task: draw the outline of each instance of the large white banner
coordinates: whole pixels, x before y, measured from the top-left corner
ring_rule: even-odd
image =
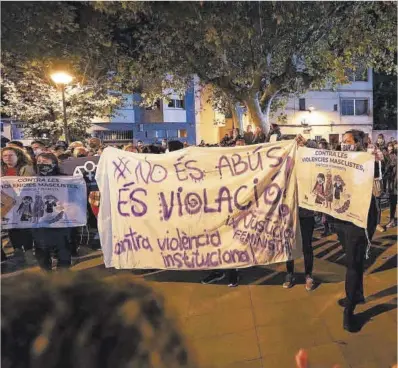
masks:
[[[87,203],[86,184],[82,176],[78,177],[74,177],[56,176],[57,177],[3,177],[1,183],[1,221],[3,229],[28,228],[58,228],[84,226],[86,223],[87,211]]]
[[[373,155],[365,152],[358,152],[334,151],[304,148],[300,148],[298,152],[297,169],[297,176],[299,191],[299,205],[308,209],[328,214],[339,219],[351,222],[360,227],[366,228],[368,214],[372,193],[375,160]]]
[[[102,155],[97,168],[96,178],[101,194],[99,221],[99,231],[106,267],[123,268],[148,268],[185,270],[235,268],[282,262],[302,256],[300,232],[298,218],[298,197],[297,193],[295,159],[297,148],[295,141],[229,148],[210,148],[192,147],[162,155],[131,153],[108,147]]]

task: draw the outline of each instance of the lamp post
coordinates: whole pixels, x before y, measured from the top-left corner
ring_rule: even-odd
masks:
[[[69,145],[70,140],[68,127],[67,122],[66,112],[65,93],[65,86],[71,82],[73,78],[72,76],[65,72],[56,72],[51,75],[51,77],[53,81],[56,85],[60,86],[62,94],[63,113],[64,127],[64,132],[66,143]]]

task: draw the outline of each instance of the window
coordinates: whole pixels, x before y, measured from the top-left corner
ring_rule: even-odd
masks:
[[[367,115],[368,113],[368,100],[366,99],[343,99],[345,100],[341,100],[341,115],[346,116],[354,116]]]
[[[185,129],[179,129],[178,132],[178,137],[181,138],[187,138],[187,130]]]
[[[368,71],[366,68],[360,67],[355,70],[356,71],[349,69],[346,70],[346,74],[349,80],[349,81],[353,82],[364,81],[368,81]]]
[[[170,108],[175,108],[184,109],[184,100],[177,99],[173,99],[169,101],[168,106]]]
[[[164,130],[148,130],[150,131],[146,131],[146,137],[149,138],[166,138],[166,131]]]
[[[156,130],[155,132],[156,138],[166,138],[166,131],[164,130]]]
[[[305,98],[300,98],[299,101],[299,110],[301,111],[305,111],[306,109]]]
[[[167,138],[177,138],[178,136],[178,131],[176,130],[167,130]]]
[[[333,112],[334,111],[338,111],[338,104],[334,104]]]
[[[139,132],[143,132],[144,130],[144,125],[143,124],[139,124]]]

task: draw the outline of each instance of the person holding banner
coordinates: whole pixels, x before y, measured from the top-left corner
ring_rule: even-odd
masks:
[[[305,270],[305,288],[308,292],[314,290],[315,286],[314,280],[312,276],[314,258],[312,244],[312,238],[315,226],[315,219],[313,211],[299,207],[299,216],[300,228],[302,239],[302,245]],[[287,289],[293,287],[295,282],[294,271],[294,260],[286,261],[287,274],[284,282],[282,286]],[[296,140],[298,146],[312,148],[316,148],[316,142],[311,140],[307,140],[301,135],[297,135]],[[280,135],[277,139],[282,139]]]
[[[346,252],[346,267],[347,267],[345,284],[346,298],[342,300],[340,304],[344,306],[343,323],[343,328],[349,332],[353,332],[357,330],[356,321],[354,317],[354,311],[357,304],[364,303],[365,299],[363,293],[363,277],[365,256],[367,248],[374,234],[377,224],[377,210],[374,196],[372,196],[369,211],[367,229],[363,229],[350,222],[337,219],[329,216],[329,222],[333,224],[339,240]],[[362,132],[354,130],[345,133],[343,137],[343,142],[341,146],[343,151],[364,151],[361,142],[361,138]]]
[[[311,291],[315,289],[315,284],[313,279],[312,274],[314,259],[312,244],[312,238],[314,230],[315,224],[314,212],[303,208],[299,207],[299,214],[300,228],[302,239],[302,246],[304,259],[305,273],[305,288],[307,291]],[[294,260],[286,261],[287,275],[285,281],[283,284],[283,288],[290,288],[294,286],[295,279],[294,276]]]
[[[34,176],[35,174],[33,166],[29,165],[29,161],[25,153],[21,149],[14,147],[7,147],[2,149],[1,153],[2,157],[1,167],[2,171],[2,176]],[[10,229],[8,232],[9,238],[11,243],[14,248],[14,257],[17,262],[32,264],[34,262],[33,249],[33,241],[31,229]],[[6,203],[11,199],[7,198],[2,192],[2,218],[6,219],[8,210],[12,207],[13,203]]]
[[[55,250],[58,260],[57,268],[69,268],[71,264],[71,252],[69,246],[70,228],[34,228],[32,231],[33,237],[35,244],[35,254],[38,262],[41,268],[47,271],[52,271],[52,265],[51,252]],[[59,170],[58,161],[55,155],[51,153],[43,153],[37,156],[37,171],[39,176],[56,176],[61,175]],[[50,212],[53,204],[49,199],[45,204]]]

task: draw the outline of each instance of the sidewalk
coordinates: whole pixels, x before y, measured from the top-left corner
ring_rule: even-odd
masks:
[[[151,274],[143,274],[139,271],[104,270],[100,251],[90,252],[80,259],[72,269],[83,274],[92,269],[103,269],[105,277],[117,277],[121,274],[129,274],[133,278],[145,279],[150,285],[163,294],[170,312],[186,338],[200,368],[280,368],[295,367],[294,360],[295,353],[302,347],[308,350],[312,368],[330,368],[337,363],[342,368],[387,368],[397,361],[397,258],[396,227],[384,233],[376,233],[373,243],[371,259],[367,261],[364,289],[367,303],[356,308],[363,325],[359,333],[351,334],[342,329],[342,308],[337,305],[337,301],[344,296],[344,280],[345,276],[344,255],[335,235],[324,238],[316,230],[314,244],[315,262],[314,277],[321,285],[311,293],[305,291],[302,259],[296,262],[296,274],[300,283],[288,290],[281,287],[286,272],[284,264],[246,269],[240,271],[242,278],[239,288],[228,288],[225,283],[218,285],[203,285],[199,282],[206,272],[157,271]],[[388,222],[383,211],[383,223]],[[14,273],[2,277],[13,277]]]

